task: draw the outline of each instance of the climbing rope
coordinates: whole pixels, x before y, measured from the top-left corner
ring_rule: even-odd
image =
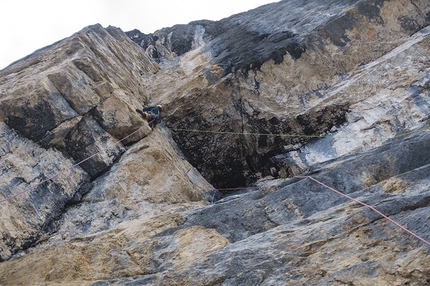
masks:
[[[310,176],[296,176],[293,178],[298,178],[303,179],[307,178],[315,182],[336,193],[346,198],[370,209],[378,214],[395,225],[400,228],[404,231],[413,236],[422,242],[430,246],[430,242],[421,237],[400,224],[387,216],[373,207],[359,200],[345,194],[325,184]]]
[[[358,136],[345,136],[323,135],[315,135],[295,134],[273,133],[263,133],[245,132],[223,131],[203,130],[195,129],[191,129],[177,128],[167,127],[172,131],[178,132],[199,133],[223,134],[228,135],[245,135],[243,136],[250,135],[256,136],[277,137],[282,137],[305,138],[336,138],[357,139],[355,138],[361,139],[368,138],[371,136],[366,136],[362,137]],[[376,136],[372,136],[373,138],[381,140],[387,140],[405,137],[412,134],[429,129],[430,127],[426,126],[413,131],[408,132],[391,137]]]
[[[310,176],[296,176],[293,178],[298,178],[302,179],[307,178],[342,196],[347,198],[370,209],[395,225],[427,245],[430,246],[430,242],[421,237],[398,223],[373,207],[347,195],[321,182]],[[332,136],[314,136],[310,135],[288,134],[269,134],[259,133],[237,132],[223,132],[219,131],[197,130],[180,129],[170,128],[171,130],[181,132],[188,132],[211,133],[219,134],[242,135],[272,136],[304,137],[311,138],[315,138],[334,137]],[[15,194],[9,196],[1,200],[0,203],[8,201],[18,196],[31,191],[48,181],[52,180],[64,172],[72,169],[91,159],[96,156],[100,155],[103,150],[93,154],[68,168],[62,170],[50,177],[41,181],[35,185]],[[114,143],[115,145],[120,143],[133,135],[142,129],[144,125],[133,132]],[[258,187],[249,187],[245,188],[229,188],[217,189],[220,191],[231,191],[247,189],[255,189]],[[413,131],[399,135],[391,138],[401,137],[409,135],[424,129]],[[423,128],[427,129],[428,127]]]
[[[276,134],[262,133],[240,132],[217,131],[205,130],[188,129],[170,128],[166,127],[172,131],[183,132],[189,132],[208,133],[217,134],[240,135],[269,136],[284,137],[291,137],[314,138],[322,138],[335,137],[333,136],[326,136],[295,134]],[[28,192],[47,182],[52,180],[64,172],[72,169],[100,154],[103,150],[100,151],[90,156],[75,164],[70,167],[58,172],[52,176],[48,178],[41,181],[35,185],[31,187],[27,188],[22,191],[12,195],[0,200],[0,204],[1,203],[8,201],[18,196]],[[424,130],[426,130],[430,127],[425,127],[414,131],[409,132],[392,137],[387,139],[391,139],[403,137]],[[138,129],[120,140],[114,143],[115,145],[120,143],[136,133],[143,128],[143,126]],[[218,189],[228,191],[236,190],[239,188],[226,188],[224,189]],[[148,123],[148,124],[152,123],[155,119]],[[388,138],[380,137],[382,139],[386,139]],[[344,137],[347,138],[354,138],[352,137]],[[357,137],[360,138],[366,138],[364,137]]]
[[[359,200],[349,196],[323,183],[310,176],[295,176],[294,178],[304,179],[306,178],[311,180],[340,195],[346,198],[370,209],[375,212],[401,229],[405,232],[411,235],[427,245],[430,246],[430,242],[421,237],[415,233],[409,230],[400,224],[389,217],[368,204],[364,203]],[[78,166],[96,156],[100,154],[103,150],[93,154],[79,162],[74,164],[70,167],[60,171],[52,176],[46,179],[41,181],[35,185],[15,194],[9,196],[1,200],[0,199],[0,203],[8,201],[18,196],[28,192],[49,181],[60,175],[62,173],[68,170],[70,170]],[[210,133],[225,134],[248,135],[271,136],[287,136],[291,137],[295,136],[300,137],[310,137],[315,138],[330,137],[328,136],[315,136],[303,135],[281,134],[270,134],[238,132],[221,132],[213,131],[197,130],[177,129],[171,128],[171,130],[176,131],[197,132]],[[245,188],[229,188],[217,189],[220,191],[231,191],[247,189],[258,189],[258,187],[249,187]],[[142,129],[144,125],[133,132],[118,141],[114,143],[115,145],[120,143],[133,135]],[[419,130],[399,135],[394,137],[405,136],[421,131]],[[151,122],[147,123],[150,124]],[[428,127],[424,128],[427,129]]]
[[[76,163],[70,167],[60,171],[48,178],[41,181],[33,186],[27,188],[22,191],[12,195],[0,200],[0,203],[2,203],[10,200],[18,196],[31,191],[35,189],[39,186],[51,180],[52,180],[61,174],[66,171],[72,170],[74,168],[91,159],[96,156],[101,154],[104,149],[103,149],[93,154],[88,157],[77,163]],[[116,145],[120,143],[135,134],[143,128],[145,126],[143,126],[126,136],[120,140],[114,143],[114,145]],[[149,125],[152,121],[148,123]]]

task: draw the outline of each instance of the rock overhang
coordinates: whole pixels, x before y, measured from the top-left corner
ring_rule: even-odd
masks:
[[[21,225],[24,235],[13,236],[13,231],[2,233],[2,248],[15,250],[30,247],[30,252],[20,252],[21,257],[0,264],[3,273],[22,273],[13,281],[24,281],[31,272],[32,281],[74,281],[102,285],[132,283],[212,283],[243,284],[252,281],[256,283],[333,283],[337,281],[358,282],[365,278],[373,283],[390,282],[426,283],[428,253],[416,241],[391,228],[372,213],[338,199],[325,190],[304,180],[284,179],[260,181],[258,191],[252,190],[226,198],[212,205],[204,206],[204,192],[212,189],[192,166],[185,163],[180,151],[175,147],[164,125],[128,144],[104,171],[91,175],[80,168],[78,174],[66,174],[45,189],[36,191],[39,218],[31,212],[31,205],[25,204],[29,226]],[[184,155],[189,147],[213,153],[212,144],[221,148],[212,156],[202,157],[219,163],[219,171],[227,165],[232,171],[220,178],[220,182],[232,174],[244,182],[243,165],[248,166],[253,174],[262,169],[259,163],[269,160],[276,170],[271,175],[284,177],[288,168],[296,165],[295,173],[311,167],[311,175],[338,189],[378,205],[385,212],[414,231],[427,235],[425,216],[428,206],[428,154],[419,150],[427,150],[428,134],[428,32],[424,30],[411,36],[399,19],[388,15],[381,1],[363,1],[372,12],[363,16],[375,26],[356,26],[337,37],[345,46],[336,46],[327,36],[327,57],[332,47],[341,61],[347,61],[359,33],[364,32],[360,39],[371,39],[382,12],[385,28],[400,27],[396,44],[386,42],[388,52],[363,56],[365,64],[350,73],[331,81],[333,75],[346,69],[322,70],[310,74],[303,63],[314,50],[308,48],[298,60],[286,55],[281,63],[264,62],[258,70],[248,70],[248,76],[238,70],[226,80],[207,55],[185,53],[176,60],[174,73],[152,63],[154,78],[123,55],[101,56],[102,63],[108,65],[110,57],[117,57],[145,87],[147,94],[160,94],[157,84],[167,90],[153,100],[166,106],[165,124],[170,127],[203,128],[214,131],[240,133],[235,144],[261,157],[236,158],[229,163],[229,153],[236,154],[238,149],[225,148],[231,136],[208,136],[197,146],[191,146],[199,140],[194,134],[181,146]],[[131,84],[107,74],[100,74],[88,57],[74,65],[97,84],[94,88],[102,99],[88,113],[85,107],[53,129],[49,129],[44,140],[35,139],[44,149],[2,124],[2,132],[27,147],[18,149],[33,150],[34,154],[2,149],[0,160],[7,157],[17,171],[37,166],[44,167],[43,158],[54,158],[50,169],[55,169],[64,154],[54,149],[75,144],[62,142],[77,132],[76,126],[100,126],[92,131],[106,132],[118,140],[136,124],[121,113],[134,114],[126,107],[139,105],[131,95]],[[312,135],[328,129],[310,140],[287,141],[243,133],[304,134]],[[322,74],[328,77],[316,81],[315,87],[325,80],[332,83],[306,93],[294,84],[290,90],[285,78],[310,88],[312,81],[301,81],[297,75],[310,79]],[[2,183],[8,177],[8,191],[32,181],[39,174],[24,172],[24,179],[2,176]],[[349,149],[349,157],[339,157],[345,146],[352,146],[351,140],[362,136],[371,138],[380,137],[380,142],[356,140],[357,148]],[[113,48],[117,40],[129,42],[117,29],[112,39],[98,27]],[[111,119],[117,105],[121,106],[119,115],[124,121],[119,129]],[[417,23],[425,23],[425,2],[413,2],[424,10],[423,17],[414,15]],[[385,1],[410,9],[409,2]],[[214,241],[218,246],[212,249],[199,239]],[[29,156],[27,165],[12,158]],[[71,204],[62,211],[60,196]],[[311,66],[317,70],[321,59],[316,59]],[[210,81],[205,80],[209,69],[214,72]],[[393,263],[400,266],[394,270],[385,266]],[[65,92],[67,84],[55,87]],[[16,221],[20,215],[12,205]],[[179,93],[171,102],[170,93]],[[211,177],[211,169],[201,165]],[[244,122],[257,128],[244,128]],[[59,254],[68,260],[56,260]],[[132,46],[131,53],[141,53]],[[193,74],[204,70],[205,76]],[[377,36],[386,36],[378,29]],[[358,66],[355,60],[348,65]],[[165,169],[168,175],[158,174]],[[9,281],[5,275],[0,281]],[[394,137],[389,143],[384,139]],[[193,108],[200,101],[199,108]]]

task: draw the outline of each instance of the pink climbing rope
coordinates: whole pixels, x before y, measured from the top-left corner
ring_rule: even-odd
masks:
[[[430,246],[430,242],[421,237],[395,221],[373,207],[367,204],[347,195],[325,184],[310,176],[295,176],[295,178],[307,178],[317,183],[334,192],[353,201],[366,207],[370,209],[378,214],[395,225],[416,238],[422,242]]]
[[[77,163],[76,163],[70,167],[60,171],[48,178],[41,181],[35,185],[15,194],[9,196],[1,200],[0,199],[0,203],[2,203],[10,200],[18,196],[31,191],[38,187],[39,186],[51,180],[52,180],[64,172],[72,169],[78,166],[96,156],[100,154],[101,152],[102,151],[98,151],[98,152],[93,154],[88,157]],[[142,129],[145,126],[143,126],[126,136],[120,140],[114,143],[114,145],[118,144],[123,141],[130,137]],[[152,122],[152,121],[148,123],[148,124]]]

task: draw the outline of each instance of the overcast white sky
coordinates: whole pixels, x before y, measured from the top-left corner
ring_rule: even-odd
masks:
[[[124,31],[128,31],[136,28],[145,33],[150,33],[156,30],[176,24],[185,24],[195,20],[207,19],[212,20],[218,20],[240,12],[246,11],[271,2],[275,2],[279,0],[71,0],[0,0],[0,70],[4,68],[11,63],[30,54],[34,51],[71,35],[89,25],[99,23],[105,27],[110,25],[118,27]]]

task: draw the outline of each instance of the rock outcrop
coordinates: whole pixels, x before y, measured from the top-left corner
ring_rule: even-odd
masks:
[[[368,209],[341,196],[312,180],[295,176],[309,176],[376,208],[425,240],[430,241],[429,117],[430,111],[430,4],[425,0],[404,1],[392,0],[298,1],[284,0],[215,22],[203,20],[167,28],[145,35],[136,30],[125,33],[118,28],[94,25],[38,51],[0,71],[0,285],[426,285],[430,283],[429,246]],[[163,104],[163,122],[152,130],[136,110],[151,104]],[[240,186],[247,187],[234,193],[221,190]]]
[[[152,56],[154,50],[160,50],[154,58],[167,66],[157,78],[161,82],[153,85],[152,93],[160,95],[157,100],[169,107],[166,120],[171,128],[224,131],[240,133],[287,134],[283,138],[246,135],[228,136],[203,133],[177,133],[174,138],[192,164],[217,187],[228,187],[248,184],[265,175],[294,174],[303,169],[301,160],[282,168],[271,162],[275,156],[286,151],[292,151],[315,136],[325,135],[344,124],[351,130],[340,130],[334,138],[353,137],[371,136],[366,140],[348,145],[361,145],[354,152],[378,146],[371,142],[376,137],[389,137],[418,126],[418,122],[427,118],[425,98],[419,99],[423,104],[416,111],[413,122],[404,121],[396,114],[386,115],[392,111],[387,95],[387,89],[395,90],[397,106],[395,113],[410,109],[410,98],[423,93],[418,85],[425,84],[427,76],[428,45],[425,27],[430,24],[428,1],[282,1],[216,22],[200,21],[161,30],[146,36],[134,30],[127,34]],[[332,158],[349,153],[342,139],[336,139]],[[367,115],[353,105],[368,103],[373,111],[373,105],[381,103],[380,109]],[[317,156],[310,154],[303,165],[309,165],[316,161],[308,158]],[[169,88],[158,90],[160,84],[172,82]],[[306,135],[311,137],[299,137],[290,135]],[[378,121],[385,123],[371,125]],[[399,78],[405,72],[409,73]]]
[[[119,223],[126,217],[133,218],[154,215],[164,202],[170,204],[201,201],[207,191],[212,197],[212,188],[189,163],[181,157],[169,136],[152,132],[146,121],[136,112],[149,99],[142,78],[159,70],[158,64],[151,60],[118,29],[111,27],[104,29],[99,24],[87,28],[67,39],[41,50],[3,71],[1,75],[1,143],[2,174],[1,178],[2,194],[4,198],[1,224],[2,238],[0,242],[1,260],[6,260],[21,250],[25,250],[47,239],[54,233],[61,234],[63,239],[71,238],[79,234],[103,230]],[[25,194],[7,200],[20,191]],[[72,220],[68,221],[67,210],[71,212]],[[74,225],[70,230],[67,225]],[[88,204],[83,203],[88,198]]]

